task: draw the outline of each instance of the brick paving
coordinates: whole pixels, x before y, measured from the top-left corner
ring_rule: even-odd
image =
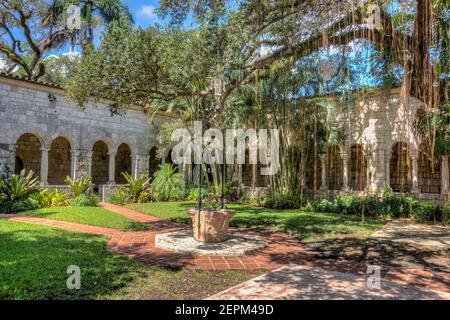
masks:
[[[18,215],[14,214],[0,214],[0,219],[11,221],[26,223],[41,225],[58,228],[79,232],[112,237],[116,234],[121,232],[115,229],[108,228],[88,225],[80,224],[71,222],[52,220],[43,218],[23,216]]]
[[[14,215],[0,215],[0,218],[21,222],[43,225],[75,231],[108,236],[110,239],[106,246],[108,250],[152,265],[174,269],[187,268],[201,270],[253,270],[257,269],[274,270],[288,265],[293,266],[318,267],[324,270],[364,275],[368,264],[380,265],[382,269],[382,279],[404,285],[415,286],[445,292],[450,292],[450,272],[445,269],[449,261],[448,252],[438,253],[427,258],[422,257],[425,253],[419,252],[420,258],[417,263],[405,268],[390,262],[396,258],[390,253],[386,254],[385,259],[373,260],[379,253],[379,248],[374,246],[354,256],[338,256],[350,246],[343,242],[343,248],[336,247],[337,253],[328,253],[309,244],[301,243],[296,239],[283,234],[265,234],[248,231],[244,232],[257,234],[265,239],[269,243],[267,247],[245,256],[196,256],[169,251],[155,247],[154,243],[156,234],[178,230],[187,229],[187,226],[107,203],[99,203],[103,208],[124,216],[130,219],[146,224],[150,227],[151,231],[123,232],[111,229],[68,222]],[[340,240],[329,240],[334,246]],[[393,244],[387,244],[388,248],[394,247],[398,250]],[[415,249],[409,248],[414,253]]]
[[[326,270],[319,268],[315,268],[300,266],[291,266],[282,268],[245,282],[208,298],[210,300],[278,300],[282,299],[297,300],[319,300],[323,299],[332,300],[354,300],[369,299],[384,300],[388,299],[403,300],[436,300],[440,299],[445,300],[450,300],[450,292],[438,291],[431,290],[430,288],[418,288],[410,286],[406,286],[384,280],[380,282],[380,286],[370,286],[365,276],[360,276],[352,274]]]

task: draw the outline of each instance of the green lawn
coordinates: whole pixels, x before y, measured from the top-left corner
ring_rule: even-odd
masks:
[[[99,207],[54,207],[50,208],[43,208],[25,212],[20,212],[20,214],[30,216],[70,222],[111,228],[125,231],[144,230],[148,230],[147,226],[141,223],[133,221],[127,218]]]
[[[280,232],[288,233],[295,236],[304,241],[314,241],[323,239],[349,237],[361,238],[365,238],[383,225],[383,221],[372,219],[365,219],[364,225],[360,221],[360,217],[345,215],[311,212],[307,212],[300,210],[278,210],[262,208],[249,207],[237,204],[231,204],[226,207],[237,210],[236,216],[231,220],[230,225],[236,227],[241,227],[252,228],[263,231]],[[127,205],[127,207],[138,211],[184,223],[190,223],[190,219],[186,213],[187,209],[195,206],[195,202],[154,202],[156,203],[134,204]]]
[[[235,285],[261,273],[240,271],[216,272],[192,271],[185,270],[175,271],[152,267],[109,252],[104,249],[107,240],[103,237],[17,222],[0,220],[0,299],[201,299]],[[81,290],[69,290],[66,285],[69,276],[66,272],[70,265],[80,266],[81,272]]]

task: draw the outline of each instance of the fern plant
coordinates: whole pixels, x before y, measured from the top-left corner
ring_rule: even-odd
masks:
[[[122,172],[121,175],[123,176],[126,181],[125,189],[128,193],[129,194],[129,198],[134,202],[139,202],[142,194],[149,192],[150,186],[150,180],[147,176],[143,175],[139,178],[136,179],[127,172]]]
[[[37,183],[37,177],[34,176],[34,171],[29,171],[27,175],[24,169],[18,175],[14,175],[9,179],[4,177],[0,178],[0,192],[2,195],[3,201],[17,201],[26,200],[30,194],[32,189]]]
[[[65,181],[72,191],[73,197],[77,197],[83,194],[88,194],[92,192],[93,186],[92,182],[91,177],[87,176],[76,179],[72,179],[68,176]]]
[[[176,172],[176,168],[171,164],[164,164],[160,165],[160,169],[154,174],[154,178],[151,184],[154,195],[157,201],[166,201],[174,199],[177,199],[180,195],[184,187],[184,181],[181,173]]]

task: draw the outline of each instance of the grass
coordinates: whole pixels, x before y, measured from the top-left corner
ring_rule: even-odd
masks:
[[[179,271],[168,270],[146,265],[109,252],[104,249],[107,239],[103,237],[17,222],[0,220],[0,299],[202,299],[255,276],[262,272],[229,271],[225,272],[189,271],[184,269]],[[81,290],[69,290],[65,284],[69,276],[66,269],[71,265],[79,266],[81,270]]]
[[[55,220],[72,222],[116,229],[124,231],[133,231],[148,230],[148,227],[144,224],[133,221],[120,215],[99,207],[54,207],[50,208],[43,208],[24,212],[20,212],[20,214],[34,217],[45,218]]]
[[[234,227],[239,227],[252,228],[260,231],[281,232],[293,235],[306,242],[334,238],[352,237],[359,238],[365,238],[383,225],[383,221],[375,219],[366,218],[364,223],[361,223],[360,218],[355,216],[326,213],[307,212],[300,210],[280,210],[252,207],[236,204],[231,204],[226,207],[236,210],[236,216],[230,221],[230,225]],[[184,223],[190,223],[190,219],[186,213],[187,209],[195,206],[195,202],[154,202],[156,203],[133,204],[127,205],[127,207],[145,213]]]

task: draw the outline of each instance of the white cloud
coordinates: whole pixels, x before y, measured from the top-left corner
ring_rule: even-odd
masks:
[[[149,19],[153,19],[156,18],[156,15],[154,11],[154,7],[150,5],[146,5],[142,6],[138,14],[139,16],[144,17]]]

